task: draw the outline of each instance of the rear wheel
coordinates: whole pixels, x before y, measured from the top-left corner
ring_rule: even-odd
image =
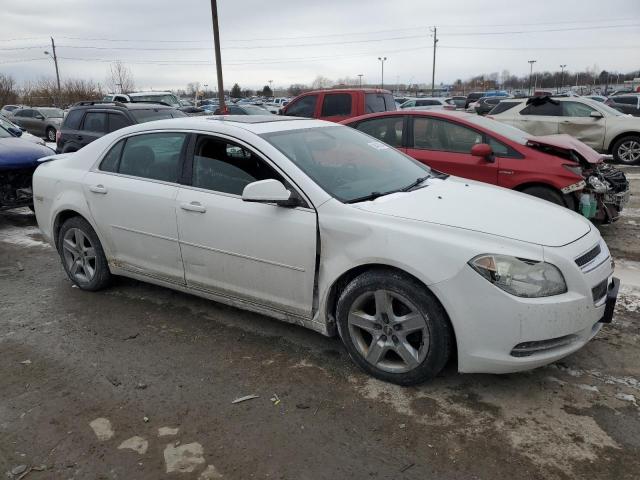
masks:
[[[380,269],[366,272],[349,283],[340,296],[337,307],[337,320],[339,333],[351,358],[366,372],[382,380],[403,385],[417,384],[434,377],[443,369],[449,358],[452,344],[452,335],[446,315],[441,305],[425,287],[413,279],[398,272]]]
[[[638,163],[640,160],[640,136],[627,136],[617,140],[612,149],[614,160],[619,163],[630,165]]]
[[[84,219],[78,216],[66,220],[60,229],[58,236],[58,249],[64,268],[72,282],[82,289],[92,291],[100,290],[109,284],[111,276],[105,255],[97,235],[89,223]]]
[[[50,127],[46,129],[46,135],[47,141],[51,142],[55,142],[56,140],[56,129],[52,127]]]
[[[567,207],[563,199],[561,194],[554,190],[550,188],[542,186],[534,186],[523,189],[522,192],[535,197],[545,200],[563,207]]]

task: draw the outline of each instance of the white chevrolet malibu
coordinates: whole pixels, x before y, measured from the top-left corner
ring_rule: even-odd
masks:
[[[366,135],[348,127],[315,120],[270,116],[180,118],[136,125],[108,134],[74,154],[62,155],[36,168],[33,184],[36,216],[42,232],[58,251],[70,280],[84,291],[106,288],[112,275],[125,276],[183,291],[308,327],[326,335],[339,335],[353,360],[374,377],[405,385],[427,380],[439,373],[455,352],[459,372],[513,372],[548,364],[581,348],[611,319],[619,285],[607,246],[591,223],[571,211],[516,192],[441,174]]]

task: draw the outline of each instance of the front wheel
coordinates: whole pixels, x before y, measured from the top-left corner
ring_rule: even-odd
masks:
[[[522,192],[527,194],[550,202],[563,207],[567,207],[560,193],[547,187],[541,186],[533,186],[523,189]]]
[[[379,269],[366,272],[349,283],[340,296],[337,307],[337,321],[339,333],[351,358],[365,371],[378,379],[402,385],[411,385],[423,382],[436,376],[444,367],[449,359],[452,342],[452,333],[444,310],[432,294],[422,285],[413,279],[395,271]]]
[[[65,270],[71,281],[84,290],[94,291],[99,290],[107,286],[112,278],[105,255],[97,235],[89,223],[84,219],[78,216],[66,220],[60,229],[58,236],[58,249]]]
[[[619,163],[630,165],[637,164],[640,160],[640,136],[626,136],[616,141],[612,149],[614,160]]]
[[[51,127],[48,127],[46,131],[46,135],[47,141],[51,142],[55,142],[56,140],[56,132],[55,128]]]

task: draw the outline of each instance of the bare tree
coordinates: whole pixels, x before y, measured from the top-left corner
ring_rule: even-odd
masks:
[[[18,95],[17,88],[14,78],[8,75],[0,74],[0,105],[5,105],[7,104],[16,103],[18,99]]]
[[[114,62],[110,65],[110,69],[106,84],[111,93],[127,93],[135,90],[135,84],[133,76],[130,69],[125,64],[118,60]]]
[[[322,89],[331,87],[333,85],[333,81],[321,75],[318,75],[314,80],[311,85],[311,88],[315,90],[316,89]]]

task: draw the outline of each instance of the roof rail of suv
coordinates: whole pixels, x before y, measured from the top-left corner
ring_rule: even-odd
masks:
[[[117,101],[101,101],[97,100],[95,101],[81,101],[77,102],[72,106],[79,106],[96,105],[107,104],[111,104],[122,107],[128,106],[124,103]]]

